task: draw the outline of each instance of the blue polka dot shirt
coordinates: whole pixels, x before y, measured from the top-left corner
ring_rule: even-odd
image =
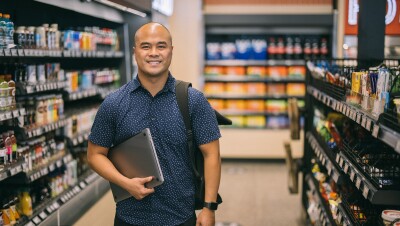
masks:
[[[120,88],[105,99],[98,110],[89,138],[92,143],[108,148],[118,144],[130,137],[138,133],[145,128],[150,128],[156,150],[165,181],[162,185],[155,187],[155,192],[139,201],[132,197],[117,203],[116,213],[118,217],[129,224],[140,225],[180,225],[194,215],[194,177],[188,152],[186,131],[183,119],[178,107],[175,92],[175,78],[170,74],[165,85],[161,91],[153,97],[141,84],[137,76],[131,81]],[[205,144],[220,138],[220,133],[214,112],[204,95],[196,89],[190,87],[188,91],[189,99],[189,109],[192,121],[194,139],[197,145]]]

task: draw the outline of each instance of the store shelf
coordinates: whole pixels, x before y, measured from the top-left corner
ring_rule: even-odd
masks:
[[[349,226],[354,225],[353,221],[351,220],[352,218],[349,213],[348,214],[346,210],[341,203],[339,203],[337,213],[337,220],[339,224],[345,226]]]
[[[99,94],[102,99],[103,99],[111,93],[117,90],[119,88],[116,88],[113,86],[109,87],[101,87],[97,88],[97,90],[98,96]]]
[[[68,86],[68,85],[66,81],[58,81],[56,82],[50,82],[42,83],[38,83],[34,85],[23,83],[18,83],[17,81],[16,85],[17,95],[22,95],[31,94],[48,91],[54,91],[58,90],[63,89]]]
[[[285,66],[300,65],[305,65],[305,60],[274,60],[270,59],[272,60],[207,60],[204,65],[211,66],[270,66],[281,65]]]
[[[34,210],[34,214],[28,218],[29,217],[24,217],[16,224],[19,225],[31,226],[40,225],[59,225],[59,222],[62,222],[62,225],[71,225],[80,217],[82,212],[84,212],[104,194],[108,191],[109,187],[108,182],[103,179],[95,173],[90,171],[80,178],[77,184],[69,188],[58,196],[48,200],[41,204],[36,208]]]
[[[65,119],[58,120],[58,121],[44,125],[35,127],[33,128],[26,127],[22,128],[18,128],[20,132],[19,134],[21,134],[24,136],[24,140],[34,137],[39,136],[45,133],[56,130],[57,129],[65,126],[67,122],[67,120]]]
[[[22,116],[24,116],[26,113],[25,108],[18,108],[14,110],[4,111],[0,111],[0,122],[3,121],[15,118]]]
[[[323,198],[319,191],[319,187],[318,183],[311,174],[307,174],[305,178],[309,188],[311,190],[315,200],[319,203],[317,208],[320,224],[320,225],[325,226],[336,226],[336,224],[332,216],[331,211],[327,203]]]
[[[280,78],[262,77],[247,75],[242,75],[244,76],[238,75],[204,75],[205,81],[208,82],[256,82],[277,83],[292,83],[297,82],[302,83],[305,81],[304,78]]]
[[[223,115],[236,116],[244,115],[249,116],[286,116],[289,114],[286,112],[276,112],[260,111],[242,110],[218,110],[219,113]]]
[[[349,175],[351,181],[355,183],[356,188],[361,192],[365,199],[368,199],[372,204],[383,205],[400,205],[400,190],[381,190],[371,182],[369,178],[362,173],[362,172],[343,152],[339,152],[336,156],[336,161],[346,174]]]
[[[23,172],[23,170],[26,168],[26,164],[23,162],[25,161],[18,161],[18,162],[7,165],[1,170],[0,171],[0,182],[17,174]],[[27,149],[29,147],[25,147],[21,148],[18,148],[18,151],[22,151]]]
[[[88,131],[84,131],[72,137],[71,138],[67,137],[66,138],[68,142],[69,146],[76,146],[83,143],[88,140],[88,136],[90,135],[90,130]]]
[[[392,147],[393,147],[396,152],[400,154],[400,133],[397,132],[383,124],[378,122],[376,118],[367,112],[361,109],[359,109],[345,102],[336,100],[323,92],[311,86],[307,86],[307,92],[322,103],[336,111],[340,112],[348,117],[363,127],[368,131],[370,131],[375,138],[377,138]]]
[[[94,87],[89,89],[75,92],[70,92],[72,93],[66,92],[65,95],[65,100],[67,101],[71,101],[78,100],[86,98],[91,97],[98,95],[97,88]]]
[[[47,175],[57,169],[62,167],[64,165],[73,160],[73,158],[71,154],[67,154],[62,156],[61,156],[58,158],[51,161],[38,169],[30,171],[25,173],[26,175],[26,179],[28,182],[32,182],[38,179]]]
[[[206,98],[211,99],[225,99],[229,100],[230,99],[234,100],[236,99],[247,100],[262,99],[260,100],[269,99],[286,99],[291,98],[304,99],[304,96],[292,95],[278,95],[280,94],[274,95],[253,95],[239,94],[233,95],[235,94],[222,94],[220,95],[206,95]]]
[[[326,145],[320,144],[320,143],[311,132],[306,132],[306,137],[317,158],[319,159],[321,164],[324,165],[327,170],[329,176],[338,184],[339,184],[343,181],[341,170],[336,163],[334,159],[331,159],[327,153],[331,150],[327,149]]]
[[[22,58],[27,57],[39,57],[44,58],[42,57],[59,58],[121,58],[125,55],[120,51],[90,51],[68,50],[52,50],[30,49],[2,49],[0,52],[0,57],[18,57]]]

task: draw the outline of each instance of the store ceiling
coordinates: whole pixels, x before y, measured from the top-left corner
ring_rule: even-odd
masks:
[[[110,1],[127,7],[139,10],[150,12],[151,10],[152,4],[151,0],[108,0]]]

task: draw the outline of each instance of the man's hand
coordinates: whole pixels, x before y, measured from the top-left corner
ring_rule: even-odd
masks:
[[[196,225],[197,226],[214,226],[215,224],[215,212],[206,208],[203,208],[201,212],[199,214],[197,218]]]
[[[145,184],[149,182],[154,178],[151,176],[150,177],[142,178],[136,178],[128,179],[124,187],[135,199],[140,200],[141,200],[147,196],[152,193],[154,193],[154,188],[147,188],[146,189]]]

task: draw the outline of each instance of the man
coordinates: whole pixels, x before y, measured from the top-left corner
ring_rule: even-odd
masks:
[[[185,125],[177,104],[175,92],[175,79],[169,72],[173,49],[171,36],[168,30],[161,24],[152,22],[144,25],[138,29],[135,35],[134,55],[138,66],[138,74],[134,79],[106,98],[98,110],[90,135],[87,155],[89,164],[93,170],[103,177],[127,190],[133,197],[116,203],[115,225],[195,225],[210,226],[215,224],[215,212],[207,208],[203,208],[196,219],[194,207],[194,176],[188,151]],[[220,134],[214,112],[202,93],[189,87],[189,107],[195,141],[204,156],[205,174],[205,202],[216,202],[221,170],[219,150],[219,142]],[[142,178],[127,178],[120,174],[106,156],[110,147],[117,144],[139,132],[145,128],[150,128],[165,181],[162,185],[151,189],[145,187],[146,182],[152,181],[152,177]]]

